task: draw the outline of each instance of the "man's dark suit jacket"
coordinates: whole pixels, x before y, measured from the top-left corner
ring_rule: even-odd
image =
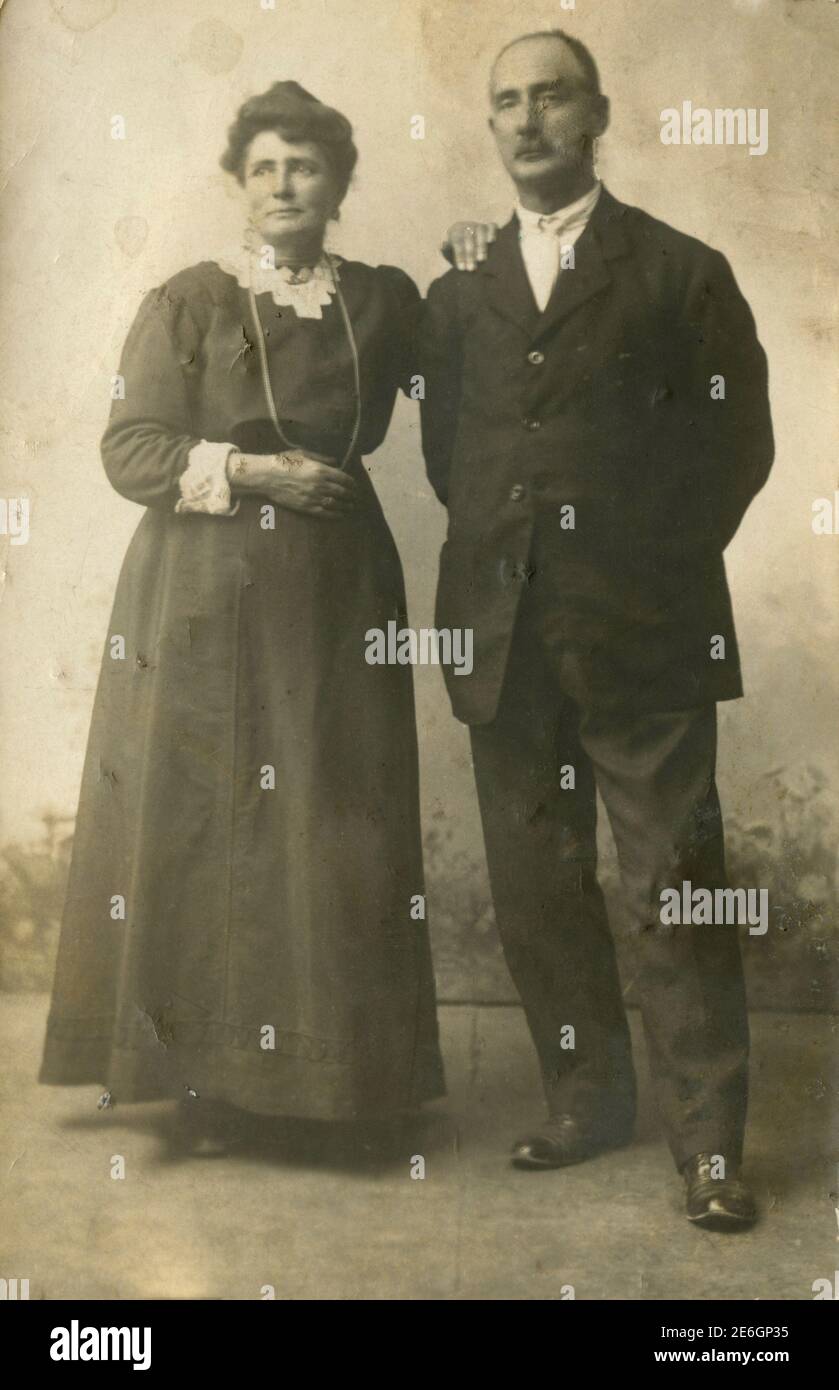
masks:
[[[484,264],[473,274],[451,270],[431,285],[420,334],[420,369],[424,376],[423,443],[430,482],[449,513],[448,537],[442,549],[436,624],[474,630],[474,670],[469,676],[445,670],[454,712],[464,723],[490,723],[496,712],[521,593],[530,585],[550,601],[557,640],[573,642],[582,658],[589,706],[672,711],[743,694],[723,553],[753,496],[767,479],[774,451],[767,387],[767,366],[751,313],[722,254],[615,198],[604,188],[587,227],[575,245],[575,267],[562,270],[545,313],[536,308],[521,255],[516,218],[501,230]],[[712,399],[714,377],[724,378],[724,397]]]

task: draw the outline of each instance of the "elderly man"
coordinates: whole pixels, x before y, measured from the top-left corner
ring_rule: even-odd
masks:
[[[438,588],[437,624],[474,630],[474,672],[447,678],[454,714],[468,724],[499,931],[540,1061],[549,1114],[513,1147],[513,1163],[532,1169],[568,1165],[631,1141],[636,1092],[629,1035],[604,903],[596,877],[595,791],[602,795],[618,850],[627,913],[637,948],[636,983],[662,1122],[685,1185],[689,1218],[724,1230],[754,1221],[755,1201],[739,1176],[747,1099],[748,1027],[736,924],[673,924],[662,920],[662,892],[687,883],[714,889],[725,884],[723,833],[715,780],[717,702],[743,694],[723,553],[771,466],[773,447],[765,360],[748,307],[722,254],[613,197],[595,177],[593,150],[610,114],[593,57],[579,41],[555,31],[523,36],[501,52],[492,69],[490,127],[518,197],[514,215],[483,255],[483,241],[466,253],[468,275],[452,269],[431,286],[422,335],[423,437],[428,476],[450,517]]]

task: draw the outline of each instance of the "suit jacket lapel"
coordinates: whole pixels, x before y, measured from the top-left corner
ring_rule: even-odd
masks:
[[[521,254],[519,239],[519,222],[514,216],[499,232],[489,258],[481,267],[481,273],[486,277],[488,300],[495,311],[516,325],[530,338],[540,317]]]
[[[533,341],[551,334],[565,318],[611,283],[610,261],[628,252],[629,247],[621,221],[625,209],[604,187],[590,220],[576,243],[574,268],[561,271],[548,304],[541,315],[533,296],[520,248],[518,219],[514,216],[500,231],[488,260],[480,270],[486,279],[488,300],[496,312],[515,324]]]
[[[620,219],[622,206],[604,188],[588,223],[574,246],[574,267],[560,270],[551,297],[535,328],[535,338],[539,339],[549,336],[559,324],[583,304],[606,288],[613,280],[608,262],[626,253],[629,249]]]

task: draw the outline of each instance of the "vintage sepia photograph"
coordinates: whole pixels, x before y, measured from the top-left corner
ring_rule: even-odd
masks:
[[[52,1335],[52,1360],[152,1362],[137,1328],[85,1327],[90,1305],[121,1302],[514,1301],[668,1304],[649,1360],[790,1361],[782,1305],[839,1299],[839,965],[839,474],[837,470],[835,69],[839,8],[826,0],[5,0],[0,13],[2,312],[0,971],[0,1300],[71,1303]],[[758,1330],[746,1343],[702,1305],[747,1302]]]

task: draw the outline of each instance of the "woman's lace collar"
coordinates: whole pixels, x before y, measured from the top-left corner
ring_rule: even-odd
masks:
[[[299,318],[322,319],[322,307],[328,305],[336,292],[335,282],[338,277],[337,257],[322,253],[318,262],[310,268],[295,272],[290,266],[270,264],[270,249],[252,229],[248,227],[240,244],[214,259],[222,271],[234,277],[242,289],[253,288],[255,294],[270,293],[277,307],[292,307]]]

